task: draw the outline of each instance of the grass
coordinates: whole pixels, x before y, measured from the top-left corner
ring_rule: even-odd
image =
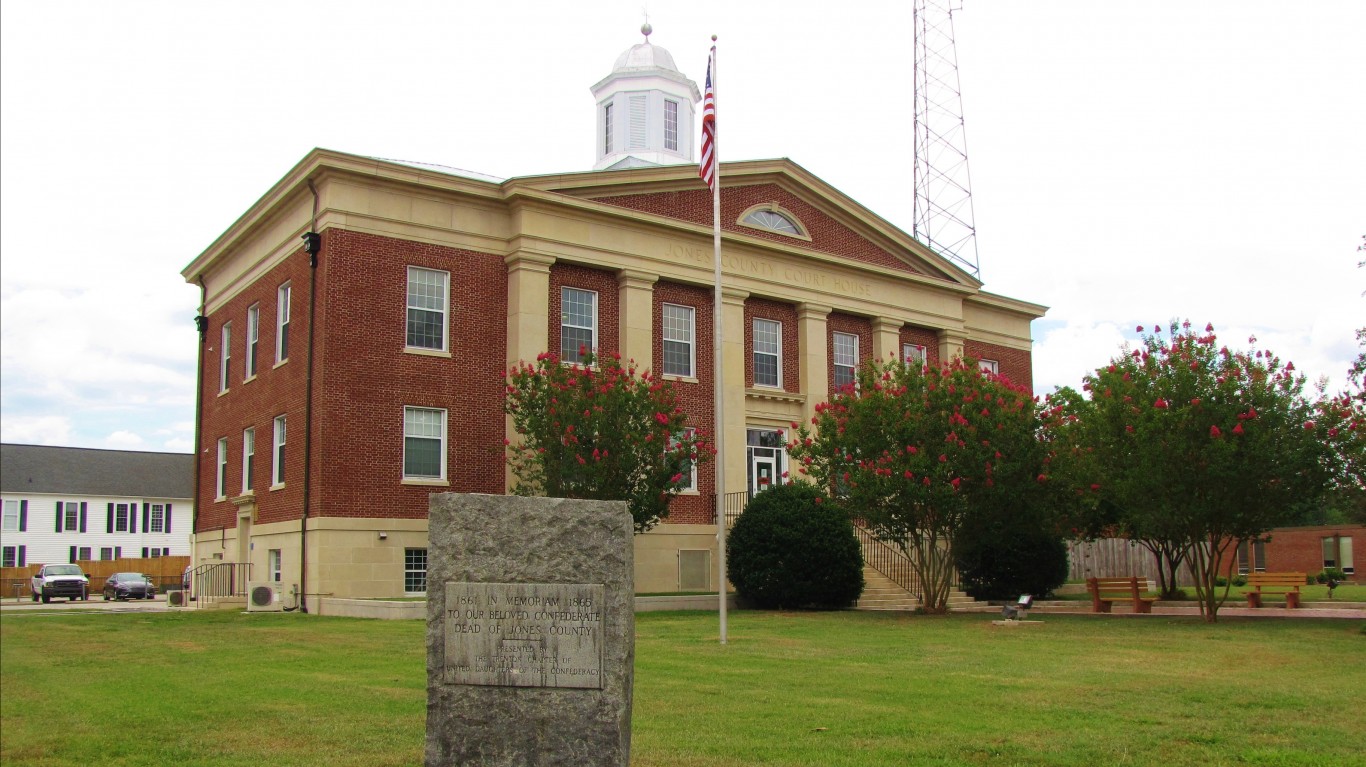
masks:
[[[1360,729],[1350,690],[1366,689],[1366,624],[1361,621],[1226,619],[1211,627],[1196,619],[1043,616],[1043,625],[1002,630],[982,614],[938,618],[872,613],[775,613],[732,611],[728,646],[718,645],[715,615],[704,613],[638,614],[632,764],[644,767],[727,767],[745,765],[1009,764],[1014,765],[1362,765]],[[102,615],[6,615],[0,619],[0,765],[72,765],[420,765],[425,729],[425,626],[423,621],[384,621],[274,614],[180,612]]]

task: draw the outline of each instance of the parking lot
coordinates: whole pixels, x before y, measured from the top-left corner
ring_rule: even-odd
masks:
[[[123,601],[106,601],[98,595],[86,600],[70,601],[60,597],[47,604],[32,601],[28,594],[18,597],[8,596],[0,601],[0,612],[7,616],[65,614],[76,612],[164,612],[172,609],[167,604],[165,596],[160,594],[149,600],[138,599]]]

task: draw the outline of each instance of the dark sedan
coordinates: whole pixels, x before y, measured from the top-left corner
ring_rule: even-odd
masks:
[[[105,600],[115,599],[120,600],[135,598],[152,599],[156,592],[155,587],[147,576],[134,572],[113,573],[104,584],[102,592]]]

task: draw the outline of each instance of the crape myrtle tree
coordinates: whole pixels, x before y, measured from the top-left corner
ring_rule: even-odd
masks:
[[[1083,379],[1087,397],[1065,388],[1048,399],[1043,419],[1056,479],[1092,501],[1091,533],[1104,529],[1142,542],[1161,560],[1164,591],[1175,588],[1175,569],[1184,558],[1190,566],[1202,615],[1212,623],[1229,589],[1215,587],[1237,545],[1260,538],[1305,504],[1315,503],[1325,494],[1335,470],[1332,445],[1342,442],[1351,415],[1322,398],[1315,402],[1304,396],[1304,377],[1295,373],[1293,365],[1264,350],[1234,351],[1220,344],[1210,324],[1201,333],[1173,322],[1167,340],[1159,327],[1149,334],[1139,327],[1140,343]]]
[[[521,362],[508,371],[504,407],[519,438],[505,443],[507,460],[515,475],[514,494],[581,499],[626,500],[638,534],[647,530],[667,516],[669,500],[688,484],[693,466],[702,463],[714,453],[705,430],[690,428],[671,383],[639,370],[631,360],[624,367],[619,354],[599,357],[581,348],[581,363],[562,363],[555,354],[540,354],[534,363]]]
[[[1043,471],[1043,448],[1036,436],[1038,422],[1033,394],[1002,376],[982,371],[974,360],[957,359],[944,366],[872,361],[858,371],[856,384],[843,387],[826,403],[818,405],[810,426],[794,424],[794,436],[788,447],[799,468],[827,494],[825,501],[841,503],[878,538],[900,549],[912,561],[919,583],[923,610],[933,613],[945,613],[955,559],[955,543],[964,527],[976,517],[1021,505],[1045,506],[1035,499],[1046,491],[1048,479]]]

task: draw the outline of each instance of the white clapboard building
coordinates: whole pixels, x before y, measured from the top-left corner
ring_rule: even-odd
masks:
[[[0,547],[4,567],[21,567],[32,564],[188,555],[193,522],[193,455],[184,454],[5,444],[0,445],[0,497],[3,501],[3,516],[0,520]]]

